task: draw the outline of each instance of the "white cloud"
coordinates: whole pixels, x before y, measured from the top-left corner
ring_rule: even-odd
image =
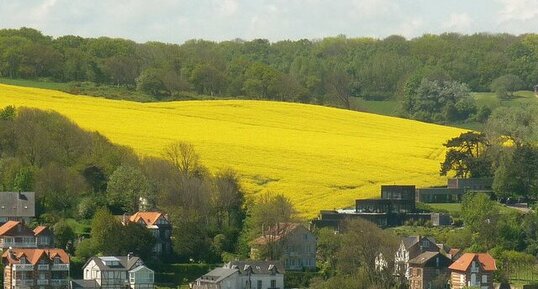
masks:
[[[470,28],[473,23],[473,19],[466,13],[452,13],[454,14],[450,14],[449,19],[443,23],[443,28],[451,32],[465,32]]]
[[[424,21],[422,18],[418,17],[416,18],[411,18],[406,20],[399,26],[399,30],[397,33],[407,38],[412,38],[420,35],[427,31],[424,30]]]
[[[387,17],[394,16],[390,14],[398,11],[399,7],[397,1],[389,0],[353,0],[352,3],[355,10],[354,10],[358,15],[356,16],[367,17],[377,17],[382,16]]]
[[[498,0],[503,6],[502,10],[499,13],[500,18],[500,22],[517,21],[521,21],[532,20],[538,17],[538,0]],[[538,27],[534,27],[535,29]]]
[[[219,12],[221,16],[225,16],[226,17],[234,15],[238,10],[239,6],[239,4],[237,0],[215,0],[214,3],[218,9]]]
[[[362,0],[162,0],[158,1],[136,0],[120,0],[116,1],[100,0],[89,1],[77,0],[0,0],[0,28],[16,28],[24,26],[35,28],[47,35],[57,36],[72,34],[88,37],[109,36],[128,38],[139,42],[156,41],[179,43],[194,38],[216,40],[266,38],[272,41],[307,38],[312,39],[343,34],[349,37],[361,37],[368,36],[381,38],[394,34],[400,34],[409,38],[419,36],[425,33],[441,33],[449,30],[467,33],[482,32],[498,32],[517,33],[536,32],[538,28],[538,0]]]

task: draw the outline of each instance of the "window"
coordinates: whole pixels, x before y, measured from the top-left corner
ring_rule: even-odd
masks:
[[[262,280],[257,280],[257,289],[262,289]]]
[[[484,284],[488,282],[487,279],[488,276],[486,275],[482,275],[482,283],[484,283]]]
[[[271,280],[271,288],[276,288],[276,280]]]

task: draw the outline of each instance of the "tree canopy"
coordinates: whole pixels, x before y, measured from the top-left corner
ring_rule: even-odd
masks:
[[[348,108],[353,106],[353,98],[384,99],[403,97],[409,81],[421,80],[425,77],[430,81],[466,83],[471,91],[504,91],[508,93],[518,88],[532,89],[538,76],[536,41],[537,34],[514,35],[481,33],[470,35],[447,33],[436,35],[427,34],[410,40],[394,35],[384,39],[364,38],[348,38],[343,35],[316,40],[281,41],[272,43],[264,39],[223,41],[190,40],[180,45],[155,42],[138,43],[125,39],[104,37],[86,38],[71,35],[54,38],[30,28],[0,30],[0,77],[35,79],[48,79],[64,82],[87,82],[139,90],[150,95],[153,100],[189,97],[193,94],[216,96],[257,98],[336,105]],[[420,119],[437,119],[437,114],[444,114],[450,118],[465,118],[467,104],[455,102],[449,111],[437,111],[432,115],[416,115]],[[417,111],[411,107],[409,113],[413,116]],[[446,107],[442,103],[440,110]]]

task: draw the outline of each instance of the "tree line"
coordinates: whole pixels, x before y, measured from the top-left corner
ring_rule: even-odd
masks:
[[[538,34],[519,35],[482,33],[470,35],[447,33],[436,35],[429,34],[409,40],[396,35],[380,39],[338,36],[315,40],[280,41],[272,43],[263,39],[215,42],[202,40],[190,40],[180,45],[156,42],[138,43],[126,39],[102,37],[86,38],[71,35],[54,38],[30,28],[0,30],[0,77],[34,79],[45,78],[62,82],[89,82],[138,90],[148,94],[155,100],[180,98],[195,95],[207,95],[223,97],[240,97],[338,105],[350,108],[353,97],[379,100],[402,97],[424,78],[462,83],[471,91],[487,91],[516,84],[517,89],[531,89],[538,78]],[[460,105],[454,104],[456,114]],[[416,113],[410,110],[411,117]]]

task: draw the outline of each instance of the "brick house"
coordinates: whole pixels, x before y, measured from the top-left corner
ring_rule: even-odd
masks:
[[[2,255],[2,262],[5,266],[4,271],[4,288],[8,289],[25,288],[68,288],[69,268],[70,261],[68,255],[63,249],[26,249],[8,249]]]
[[[421,254],[409,261],[409,275],[410,289],[431,289],[433,288],[438,289],[447,287],[446,285],[449,278],[449,272],[448,268],[452,262],[450,258],[439,252],[433,252],[429,251]]]
[[[172,253],[172,244],[171,239],[172,227],[167,215],[163,213],[159,212],[150,212],[142,211],[134,214],[128,217],[124,215],[122,222],[125,225],[130,222],[140,224],[150,230],[152,234],[155,238],[156,242],[152,251],[154,255],[167,256]]]
[[[452,289],[461,289],[465,287],[479,287],[482,289],[493,289],[493,272],[497,270],[495,259],[486,253],[465,253],[452,264],[449,268],[451,272],[450,281]]]
[[[316,236],[304,226],[297,223],[281,223],[265,231],[264,235],[259,237],[251,242],[251,258],[256,259],[261,259],[261,251],[269,252],[271,259],[277,260],[283,262],[285,270],[302,270],[304,269],[311,270],[316,268],[316,263],[317,241]]]
[[[0,249],[15,248],[53,248],[54,238],[52,231],[44,226],[38,226],[33,230],[29,228],[21,221],[9,221],[0,227]]]

